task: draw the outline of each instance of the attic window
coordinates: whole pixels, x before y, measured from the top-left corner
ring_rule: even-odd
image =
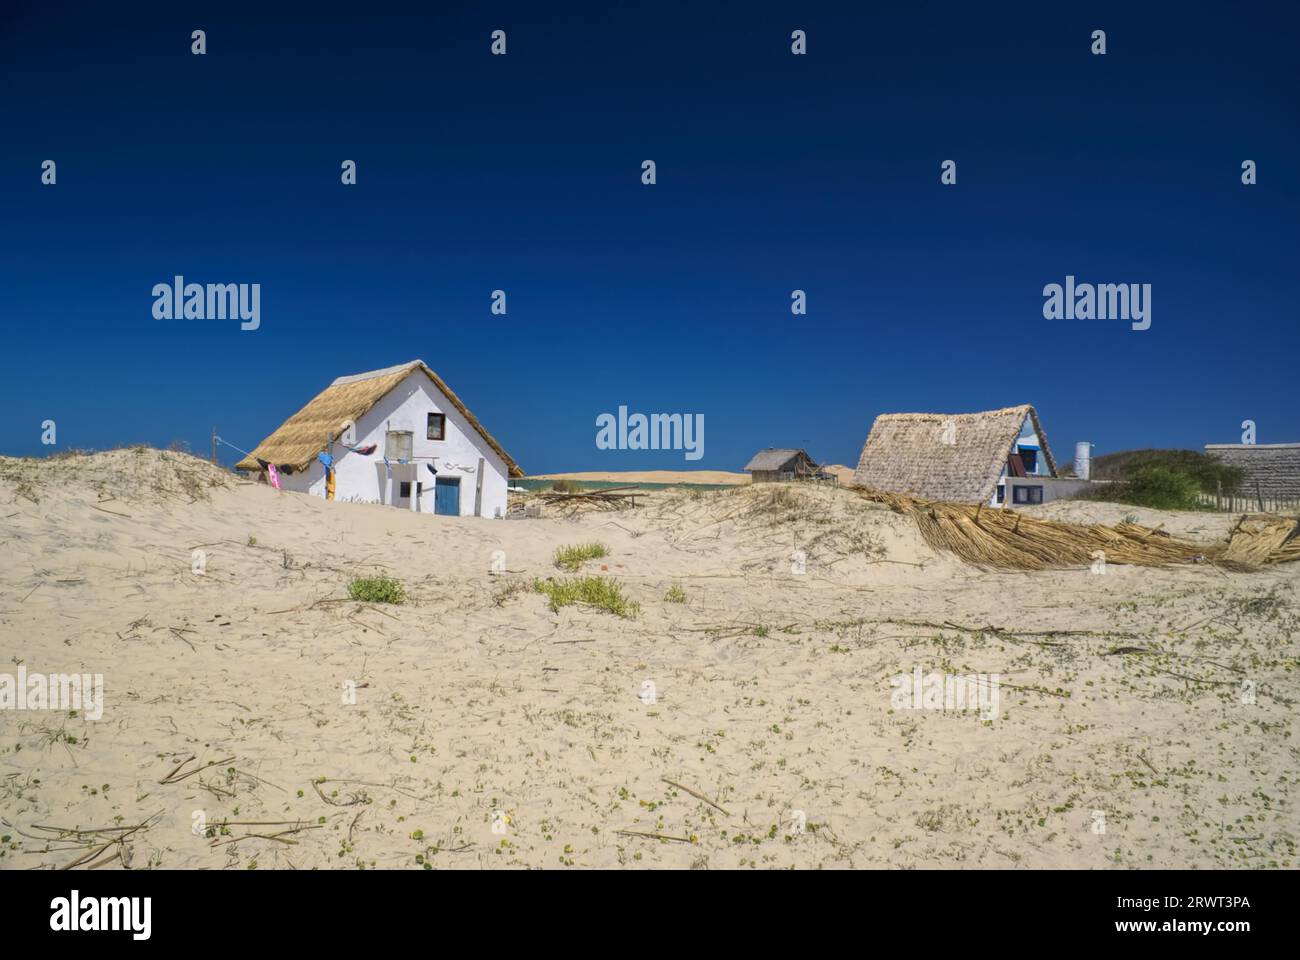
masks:
[[[427,416],[427,429],[426,436],[428,440],[441,441],[445,439],[445,415],[440,413],[429,413]]]
[[[1031,448],[1027,448],[1021,445],[1019,452],[1026,474],[1037,474],[1037,462],[1038,450]]]
[[[385,451],[384,455],[386,459],[404,462],[410,461],[412,454],[412,448],[413,434],[408,431],[387,431],[385,437]]]

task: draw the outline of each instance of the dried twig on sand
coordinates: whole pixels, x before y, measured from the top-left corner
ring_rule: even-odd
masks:
[[[727,816],[732,816],[729,812],[717,803],[701,793],[668,778],[660,778],[663,782],[678,789],[715,808]]]
[[[183,762],[164,778],[159,781],[160,784],[168,784],[180,782],[208,768],[232,761],[236,758],[233,755],[222,759],[210,762],[187,772],[183,774],[178,775],[181,768],[195,758],[192,756]]]
[[[688,837],[678,837],[650,832],[623,830],[615,831],[618,835],[653,839],[683,843],[693,843],[692,839]]]

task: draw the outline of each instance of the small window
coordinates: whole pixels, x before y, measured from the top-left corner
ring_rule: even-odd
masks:
[[[411,486],[410,482],[400,482],[399,493],[399,499],[409,499]],[[422,494],[422,483],[417,482],[416,487],[416,495],[418,499]]]
[[[427,440],[441,441],[445,439],[445,415],[440,413],[429,413],[427,416]]]
[[[1017,486],[1013,488],[1013,503],[1018,504],[1041,504],[1043,501],[1043,486]]]
[[[1005,502],[1005,485],[1000,484],[997,488],[996,502],[1000,504]]]
[[[1037,474],[1037,461],[1038,451],[1034,449],[1029,449],[1021,447],[1019,452],[1026,474]]]

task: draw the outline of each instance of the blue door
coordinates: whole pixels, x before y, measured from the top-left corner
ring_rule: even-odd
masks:
[[[459,516],[460,512],[460,477],[449,478],[437,477],[435,487],[435,514]]]

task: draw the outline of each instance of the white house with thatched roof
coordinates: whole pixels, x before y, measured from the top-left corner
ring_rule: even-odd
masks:
[[[877,417],[866,441],[852,482],[853,486],[912,495],[918,498],[963,503],[986,503],[992,506],[1017,506],[1045,502],[1078,491],[1087,481],[1058,479],[1055,461],[1034,408],[1026,404],[997,410],[960,414],[884,414]]]
[[[254,448],[250,455],[236,464],[236,468],[268,479],[274,474],[282,488],[332,499],[380,503],[420,512],[464,516],[504,517],[509,478],[524,476],[520,468],[452,390],[424,361],[417,360],[392,367],[338,378]]]

